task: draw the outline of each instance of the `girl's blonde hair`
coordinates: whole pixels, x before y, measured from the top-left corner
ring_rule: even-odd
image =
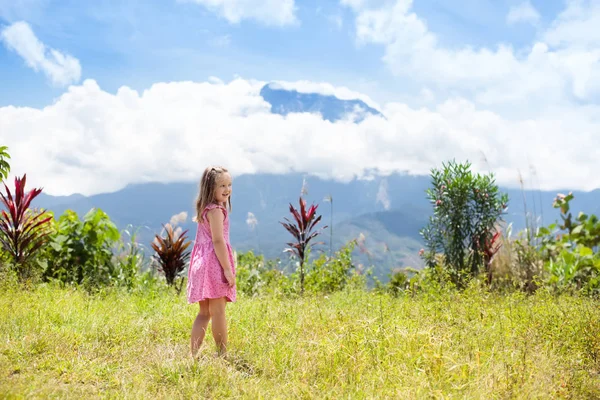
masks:
[[[199,192],[196,201],[196,219],[198,223],[202,223],[202,212],[210,203],[214,202],[215,198],[216,181],[221,174],[230,172],[225,168],[216,166],[214,167],[207,167],[202,176],[199,186]],[[227,208],[231,211],[231,196],[228,200]]]

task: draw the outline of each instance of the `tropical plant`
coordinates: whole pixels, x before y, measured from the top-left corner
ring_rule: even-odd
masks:
[[[167,284],[171,286],[175,285],[176,278],[180,276],[185,268],[190,256],[190,252],[185,250],[190,246],[191,242],[186,238],[187,230],[181,232],[180,229],[174,230],[170,223],[163,225],[166,234],[164,237],[158,234],[155,235],[155,238],[151,245],[155,252],[153,256],[158,265],[158,270],[164,274]],[[183,276],[179,287],[176,287],[179,293],[183,285]]]
[[[458,287],[463,286],[468,279],[479,273],[481,268],[485,267],[488,273],[491,259],[498,250],[500,243],[496,226],[508,204],[508,195],[500,194],[493,175],[474,175],[470,170],[470,162],[460,164],[453,161],[443,165],[442,170],[432,169],[431,176],[433,187],[427,190],[427,195],[434,208],[433,216],[430,217],[429,223],[421,232],[428,250],[423,255],[428,266],[433,267],[436,253],[444,253],[445,267],[449,269],[452,280]]]
[[[121,232],[121,239],[118,246],[118,253],[115,257],[119,272],[117,279],[119,285],[125,286],[130,289],[133,288],[136,276],[140,271],[144,263],[144,252],[143,245],[137,242],[138,230],[134,230],[132,225],[128,225],[127,229],[126,229]],[[123,239],[126,237],[130,238],[128,242]]]
[[[119,268],[113,259],[113,252],[120,238],[119,230],[104,211],[93,208],[81,220],[73,210],[68,210],[57,220],[53,221],[53,231],[50,237],[50,241],[42,265],[44,269],[44,278],[49,279],[55,279],[68,284],[81,284],[90,288],[113,284],[121,273]]]
[[[359,275],[357,269],[352,260],[352,253],[356,244],[356,240],[352,240],[338,251],[333,258],[327,257],[323,254],[318,258],[312,262],[306,272],[306,287],[309,292],[322,293],[332,293],[344,289],[353,279],[358,280]]]
[[[32,258],[40,249],[45,242],[48,232],[47,226],[52,217],[42,211],[30,210],[31,201],[42,192],[42,188],[34,188],[25,194],[26,174],[21,178],[15,177],[14,183],[15,187],[14,196],[5,184],[6,195],[0,192],[0,199],[5,209],[0,212],[0,245],[9,256],[20,277],[24,277],[30,267],[29,263]]]
[[[304,271],[305,258],[310,247],[310,241],[320,234],[322,230],[327,228],[327,225],[313,232],[313,230],[322,218],[321,214],[317,217],[316,212],[318,205],[312,205],[307,209],[305,200],[300,196],[299,203],[299,210],[294,207],[290,202],[289,206],[289,210],[294,218],[294,222],[291,222],[288,218],[284,218],[285,222],[279,222],[293,235],[295,241],[286,244],[291,247],[285,249],[284,251],[296,255],[299,259],[300,285],[302,294],[304,293],[304,289],[305,269]]]
[[[277,294],[288,294],[293,293],[293,286],[290,278],[279,268],[278,260],[265,260],[263,255],[256,255],[251,251],[243,253],[237,253],[236,262],[236,285],[238,292],[250,297],[266,294],[274,295]]]
[[[574,219],[570,210],[570,201],[574,199],[573,193],[566,194],[558,194],[553,203],[553,207],[560,210],[562,223],[555,223],[539,229],[538,236],[541,240],[541,252],[546,270],[550,273],[549,283],[560,289],[571,288],[578,290],[583,290],[589,293],[600,292],[600,221],[596,215],[588,215],[582,212]]]
[[[10,166],[7,160],[8,159],[10,159],[10,155],[8,153],[8,147],[6,146],[0,146],[0,181],[2,181],[8,177],[8,173],[10,172]]]
[[[570,192],[568,195],[558,194],[553,203],[553,207],[559,209],[561,214],[562,223],[554,223],[546,227],[539,228],[538,236],[541,240],[541,246],[544,257],[547,259],[554,257],[564,249],[573,249],[580,245],[587,247],[596,252],[600,251],[600,221],[596,215],[587,215],[581,211],[574,220],[570,208],[570,201],[574,199],[574,195]]]

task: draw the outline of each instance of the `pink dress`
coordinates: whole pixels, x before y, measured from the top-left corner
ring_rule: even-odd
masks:
[[[216,208],[220,208],[224,214],[223,233],[230,262],[235,276],[235,264],[229,238],[229,219],[227,210],[222,206],[215,204],[209,204],[202,213],[202,219],[198,223],[195,242],[191,253],[189,270],[188,271],[187,294],[187,299],[190,304],[209,299],[225,297],[228,302],[232,302],[236,301],[236,287],[229,287],[213,245],[211,232],[209,223],[206,215],[209,210]]]

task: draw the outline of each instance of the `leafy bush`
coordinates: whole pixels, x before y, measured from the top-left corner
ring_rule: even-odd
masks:
[[[554,199],[553,207],[560,210],[562,223],[554,223],[547,227],[540,228],[538,235],[541,240],[541,253],[544,260],[546,269],[550,276],[549,283],[560,290],[582,290],[587,293],[595,293],[600,294],[600,222],[597,216],[580,213],[575,220],[570,211],[570,202],[575,197],[570,192],[568,195],[560,194]]]
[[[117,265],[118,275],[116,276],[117,284],[132,289],[135,283],[136,278],[143,266],[145,257],[144,256],[143,246],[137,242],[137,236],[138,232],[130,225],[121,233],[121,237],[115,257],[115,261]],[[129,237],[128,243],[123,240],[125,236]]]
[[[237,290],[245,295],[250,297],[267,294],[275,295],[284,294],[291,294],[293,291],[293,285],[290,278],[278,268],[276,260],[270,260],[265,262],[264,257],[255,255],[251,250],[247,252],[237,254],[236,271],[236,280]]]
[[[318,293],[330,293],[342,290],[352,282],[356,286],[364,286],[366,282],[363,276],[358,275],[356,267],[352,261],[352,253],[357,241],[352,241],[335,253],[334,257],[330,258],[323,254],[318,258],[312,262],[306,273],[306,287],[308,291]]]
[[[594,254],[590,248],[583,245],[577,245],[576,249],[571,250],[563,249],[557,256],[550,259],[545,264],[550,276],[548,283],[560,290],[580,290],[587,294],[600,294],[600,254]]]
[[[187,240],[187,230],[181,232],[181,229],[174,230],[171,224],[167,224],[162,226],[164,227],[165,236],[155,235],[155,240],[150,244],[156,253],[152,256],[158,265],[158,270],[165,276],[167,284],[170,286],[174,285],[177,278],[181,277],[180,285],[177,289],[179,293],[182,288],[184,279],[181,276],[187,264],[190,257],[190,252],[185,250],[191,245],[191,241]]]
[[[10,166],[7,160],[10,159],[10,155],[8,153],[8,147],[6,146],[0,146],[0,182],[7,178],[10,171]]]
[[[48,224],[52,217],[42,211],[30,210],[31,201],[41,193],[42,189],[33,189],[25,194],[26,174],[22,178],[16,177],[14,181],[15,189],[13,195],[8,187],[4,184],[6,195],[0,193],[0,200],[5,208],[0,215],[0,244],[9,257],[20,278],[26,277],[30,271],[32,258],[40,249],[47,239],[48,229]]]
[[[496,226],[507,206],[509,196],[499,193],[493,174],[485,175],[473,175],[470,169],[470,163],[458,164],[450,161],[442,170],[433,169],[431,173],[432,187],[427,190],[427,195],[434,208],[428,224],[421,232],[428,250],[422,254],[428,267],[435,266],[435,255],[440,252],[444,254],[444,267],[449,271],[452,282],[462,288],[468,280],[478,274],[483,266],[489,274],[489,266],[492,258],[498,250],[499,236]]]
[[[120,269],[113,261],[113,251],[119,239],[119,231],[106,213],[99,209],[92,209],[84,217],[82,222],[74,211],[68,209],[57,221],[53,220],[53,232],[42,264],[44,268],[44,278],[49,279],[55,279],[68,284],[82,284],[88,287],[96,287],[111,284],[118,280],[121,273]]]
[[[309,249],[309,245],[311,240],[320,234],[323,229],[328,228],[325,226],[316,231],[312,231],[322,218],[322,216],[317,216],[316,211],[319,205],[312,205],[306,210],[306,202],[301,196],[299,202],[300,206],[300,210],[295,209],[293,205],[289,203],[289,209],[295,220],[293,223],[285,217],[285,222],[280,223],[293,235],[295,242],[286,243],[289,247],[284,251],[294,253],[299,259],[299,269],[301,293],[304,293],[304,284],[305,274],[304,265],[306,256]]]

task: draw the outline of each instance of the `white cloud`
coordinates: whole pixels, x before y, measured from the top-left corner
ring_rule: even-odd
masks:
[[[600,1],[591,1],[571,0],[566,8],[552,24],[550,28],[545,32],[544,39],[548,44],[555,46],[573,46],[599,49],[600,45]]]
[[[388,193],[388,184],[386,179],[382,179],[379,186],[378,192],[376,198],[376,202],[382,204],[385,210],[389,210],[391,205],[391,204]]]
[[[540,18],[541,18],[539,13],[528,0],[518,5],[511,7],[507,16],[507,21],[509,24],[522,23],[529,23],[535,25],[539,22]]]
[[[517,186],[517,170],[528,171],[530,163],[535,166],[542,189],[568,188],[585,189],[600,187],[600,177],[597,173],[600,156],[600,107],[551,109],[535,120],[506,119],[495,113],[481,109],[470,101],[459,98],[448,100],[434,108],[412,108],[406,104],[390,103],[381,108],[387,118],[370,117],[359,124],[343,121],[332,123],[316,115],[306,113],[283,116],[269,113],[270,106],[258,94],[264,82],[237,79],[228,83],[188,82],[158,83],[141,93],[123,86],[116,94],[105,92],[92,79],[71,87],[52,104],[40,109],[16,107],[0,107],[0,130],[3,142],[10,147],[12,173],[20,175],[27,172],[30,185],[44,186],[46,193],[58,195],[78,192],[87,195],[118,190],[128,184],[149,181],[197,181],[206,165],[216,163],[228,166],[235,175],[258,172],[279,174],[300,171],[345,181],[358,177],[368,177],[375,170],[384,175],[396,171],[427,175],[431,168],[449,159],[472,160],[476,170],[496,172],[500,185]],[[481,165],[481,151],[487,156],[487,164]]]
[[[383,3],[352,0],[341,0],[341,4],[349,6],[356,14],[356,33],[358,44],[372,43],[381,44],[386,48],[383,60],[394,74],[414,80],[433,89],[460,94],[482,104],[504,112],[537,114],[551,105],[573,103],[572,98],[580,102],[592,102],[600,96],[600,30],[591,28],[598,25],[600,18],[600,4],[596,2],[573,1],[567,9],[553,24],[551,28],[540,36],[546,41],[533,43],[529,47],[516,50],[509,44],[499,44],[493,48],[464,46],[450,48],[443,46],[427,25],[412,9],[412,0],[399,0]]]
[[[188,214],[184,211],[181,212],[172,216],[169,222],[169,224],[173,227],[177,226],[177,225],[185,223],[187,219]]]
[[[52,84],[59,86],[65,86],[79,81],[81,77],[81,67],[79,61],[75,58],[52,48],[48,48],[37,38],[29,25],[24,22],[17,22],[5,28],[0,33],[0,39],[8,49],[14,51],[25,60],[27,65],[37,71],[41,71],[51,80]]]
[[[180,2],[189,2],[199,4],[216,13],[231,23],[238,23],[245,19],[251,19],[257,21],[266,25],[281,26],[296,24],[298,21],[295,15],[296,9],[295,0],[177,0]]]

